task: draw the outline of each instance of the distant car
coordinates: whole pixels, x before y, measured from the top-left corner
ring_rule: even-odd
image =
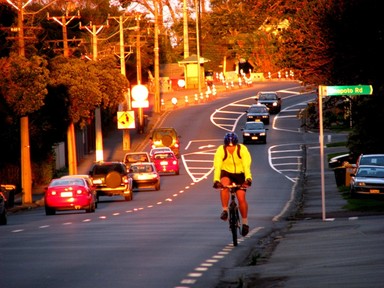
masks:
[[[266,105],[266,106],[271,114],[275,114],[280,112],[282,103],[281,97],[278,96],[277,92],[271,91],[262,91],[258,92],[255,99],[258,103]]]
[[[7,214],[6,203],[6,199],[3,193],[1,191],[0,194],[0,225],[6,225],[7,223]]]
[[[267,142],[267,135],[266,131],[269,128],[265,128],[264,123],[261,121],[257,121],[255,122],[246,122],[243,128],[241,129],[243,138],[243,144],[255,142],[260,142],[266,144]]]
[[[95,212],[96,206],[96,196],[94,188],[90,179],[86,177],[77,176],[77,175],[75,176],[68,176],[61,178],[52,179],[45,191],[44,202],[46,215],[52,215],[56,214],[56,211],[71,210],[80,210],[84,209],[87,213]]]
[[[128,169],[132,163],[143,162],[150,162],[150,155],[147,153],[149,152],[127,152],[124,157],[123,161]]]
[[[252,104],[246,111],[246,122],[258,121],[262,121],[265,125],[269,124],[270,120],[270,114],[266,106],[262,104]]]
[[[126,201],[130,201],[133,199],[132,184],[132,178],[128,176],[128,171],[126,166],[123,162],[117,161],[105,162],[101,161],[94,164],[89,172],[89,176],[90,176],[95,187],[97,195],[97,202],[99,202],[101,196],[114,196],[116,195],[123,196]]]
[[[384,166],[366,165],[359,165],[355,173],[351,175],[350,190],[350,194],[352,198],[358,195],[384,195]]]
[[[160,190],[160,176],[153,162],[141,162],[139,163],[132,163],[130,167],[129,175],[133,180],[133,189],[151,188],[155,190]]]
[[[179,175],[179,162],[177,158],[173,152],[166,152],[164,153],[160,152],[154,154],[152,160],[154,163],[157,170],[160,174],[163,173],[174,173],[175,175]]]
[[[150,158],[152,159],[153,155],[156,153],[169,152],[173,152],[171,148],[167,147],[155,147],[157,148],[152,148],[149,153]]]
[[[175,128],[169,127],[161,127],[153,129],[152,133],[150,137],[151,143],[151,148],[162,147],[170,147],[178,159],[180,156],[180,137],[177,132]]]

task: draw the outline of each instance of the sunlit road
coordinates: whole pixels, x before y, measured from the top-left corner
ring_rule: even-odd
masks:
[[[254,86],[254,90],[240,91],[210,103],[175,110],[165,118],[162,126],[174,126],[182,134],[181,165],[180,176],[162,176],[161,191],[136,191],[133,201],[125,202],[118,198],[102,198],[95,213],[87,214],[83,212],[64,212],[51,217],[45,216],[43,207],[9,216],[9,225],[0,227],[0,288],[45,287],[157,287],[215,287],[225,269],[235,266],[243,261],[260,238],[268,234],[289,209],[302,164],[302,135],[299,121],[296,116],[305,103],[312,100],[314,95],[299,95],[300,88],[297,83],[287,83],[271,85],[267,83]],[[254,176],[254,185],[248,190],[250,234],[240,240],[239,246],[233,248],[227,224],[219,219],[221,210],[218,193],[212,187],[212,160],[215,149],[221,144],[225,132],[234,129],[239,135],[246,108],[254,102],[253,96],[257,90],[278,90],[283,99],[283,108],[280,114],[273,116],[268,129],[268,144],[248,145],[253,157],[252,171]]]

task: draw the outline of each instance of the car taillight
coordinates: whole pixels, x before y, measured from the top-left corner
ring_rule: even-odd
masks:
[[[173,163],[173,165],[177,165],[177,161],[175,160],[171,163]]]
[[[84,194],[87,195],[88,193],[86,190],[82,189],[77,189],[76,192],[77,196],[78,195]]]
[[[128,180],[128,176],[124,176],[123,175],[122,180],[126,185],[129,181]]]

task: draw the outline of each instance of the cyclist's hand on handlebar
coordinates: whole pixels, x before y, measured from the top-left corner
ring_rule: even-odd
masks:
[[[215,181],[213,187],[213,188],[218,189],[222,189],[224,187],[219,181]]]
[[[246,180],[242,185],[242,187],[247,188],[251,186],[252,184],[252,180],[250,179],[246,179]]]

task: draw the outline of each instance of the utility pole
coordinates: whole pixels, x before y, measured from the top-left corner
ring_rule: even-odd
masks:
[[[67,130],[68,161],[69,175],[77,174],[77,158],[76,147],[75,130],[73,121],[71,121]],[[69,52],[67,34],[67,26],[72,20],[76,18],[80,18],[80,13],[74,16],[68,16],[68,11],[67,9],[65,15],[61,16],[60,19],[57,17],[50,17],[48,12],[47,15],[47,20],[53,20],[60,24],[62,27],[63,41],[64,57],[69,58]]]
[[[183,36],[184,46],[184,58],[188,58],[189,56],[189,46],[188,27],[188,13],[187,4],[187,0],[183,0]]]
[[[141,55],[141,42],[140,37],[141,39],[140,29],[140,25],[141,15],[137,15],[136,18],[135,16],[137,29],[136,40],[136,58],[137,76],[137,84],[140,85],[142,81]]]
[[[201,93],[202,88],[201,81],[201,77],[200,58],[200,26],[199,22],[200,14],[200,0],[195,0],[196,18],[196,36],[197,54],[197,66],[198,72],[197,70],[198,80],[198,86],[199,96]]]
[[[154,0],[153,5],[154,3],[154,15],[155,19],[154,28],[155,29],[154,34],[154,58],[155,56],[154,63],[154,68],[155,76],[154,74],[155,82],[155,90],[154,109],[155,113],[160,113],[161,109],[160,89],[159,76],[159,47],[158,38],[159,34],[158,19],[158,0]]]
[[[108,18],[113,19],[119,23],[120,47],[120,54],[119,56],[120,60],[121,74],[125,76],[126,76],[125,57],[126,57],[124,41],[124,32],[123,25],[129,18],[130,17],[123,18],[123,16],[118,16],[120,17],[110,17]],[[128,152],[131,148],[131,144],[130,131],[129,129],[123,129],[123,150]],[[130,93],[130,89],[128,89],[126,96],[125,105],[124,110],[128,111],[132,110],[131,97]]]
[[[102,161],[104,160],[103,153],[103,140],[102,133],[101,116],[100,107],[95,108],[95,122],[96,144],[96,161]],[[92,43],[93,53],[92,53],[94,62],[95,61],[97,61],[97,56],[98,52],[97,47],[97,35],[104,27],[104,25],[100,25],[98,26],[90,24],[89,26],[81,26],[81,21],[80,23],[80,29],[84,28],[85,29],[92,34]],[[107,21],[107,27],[109,26]]]

